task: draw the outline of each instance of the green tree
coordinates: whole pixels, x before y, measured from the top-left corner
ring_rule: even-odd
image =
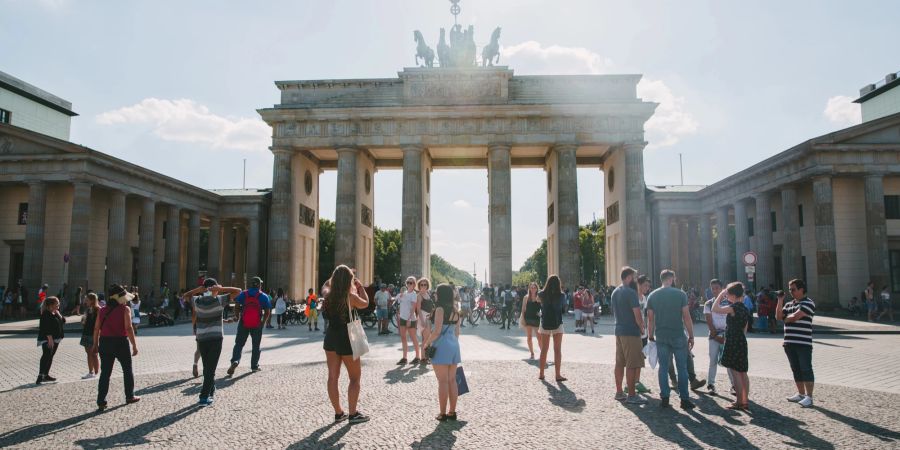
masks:
[[[438,255],[432,253],[431,258],[431,280],[433,285],[444,283],[452,283],[458,286],[471,286],[475,283],[472,275],[465,271],[454,266]]]
[[[402,245],[401,234],[400,230],[384,230],[376,227],[374,231],[374,265],[375,277],[385,283],[399,285],[400,283],[401,272],[400,249]]]
[[[528,270],[530,271],[513,271],[512,281],[513,285],[520,286],[527,285],[532,282],[536,282],[542,285],[546,280],[539,280],[536,272]]]
[[[595,286],[603,283],[606,278],[605,267],[605,220],[598,219],[585,226],[581,226],[579,232],[579,242],[581,273],[581,280]]]
[[[535,274],[539,283],[543,284],[546,280],[548,275],[547,270],[547,240],[544,239],[539,247],[523,264],[519,271],[520,272],[531,272]]]
[[[335,267],[335,235],[336,233],[335,222],[327,219],[320,219],[318,235],[319,241],[319,249],[318,270],[319,276],[318,284],[315,288],[317,291],[331,275]]]

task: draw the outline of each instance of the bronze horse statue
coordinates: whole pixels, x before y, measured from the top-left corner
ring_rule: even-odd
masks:
[[[501,29],[501,27],[497,27],[492,34],[490,44],[484,47],[482,53],[482,66],[493,66],[495,57],[496,59],[496,63],[499,63],[500,49],[499,44],[499,40]]]
[[[423,59],[426,67],[432,68],[433,66],[435,56],[434,52],[425,42],[423,35],[419,30],[414,30],[414,40],[417,44],[417,52],[415,56],[415,60],[417,65],[419,64],[419,58]]]

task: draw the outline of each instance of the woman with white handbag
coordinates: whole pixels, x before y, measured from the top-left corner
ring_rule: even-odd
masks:
[[[339,422],[347,419],[351,424],[366,422],[370,418],[356,409],[360,391],[361,363],[354,353],[348,326],[354,322],[354,316],[358,317],[355,310],[366,308],[370,302],[361,281],[354,277],[350,268],[341,264],[334,271],[328,283],[330,288],[322,304],[322,313],[328,320],[323,347],[325,351],[328,369],[327,392],[335,412],[334,421]],[[338,384],[342,363],[346,369],[349,377],[348,396],[349,415],[341,407]]]

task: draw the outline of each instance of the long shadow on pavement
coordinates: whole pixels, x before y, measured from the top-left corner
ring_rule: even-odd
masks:
[[[135,392],[136,395],[147,395],[156,393],[168,390],[185,383],[189,382],[193,378],[187,378],[185,379],[175,380],[146,387],[140,389]]]
[[[345,421],[338,430],[329,436],[323,439],[323,435],[329,430],[341,424],[331,423],[320,428],[314,431],[307,437],[287,447],[290,450],[327,448],[340,449],[344,447],[344,443],[338,444],[336,443],[353,427]]]
[[[750,414],[752,417],[751,424],[771,431],[782,435],[794,441],[784,441],[785,445],[805,448],[828,449],[834,449],[834,445],[818,437],[813,433],[806,429],[800,427],[807,423],[789,416],[785,416],[780,413],[764,407],[756,403],[751,403],[750,408]]]
[[[25,443],[31,440],[39,438],[50,434],[54,434],[77,425],[84,421],[97,416],[101,413],[97,411],[91,411],[91,412],[50,423],[31,425],[0,434],[0,447],[5,448]],[[108,409],[107,413],[122,407],[123,405],[118,405]]]
[[[253,374],[253,372],[245,372],[237,376],[225,376],[215,381],[216,390],[226,389],[242,379]],[[202,376],[198,378],[200,382],[187,387],[181,391],[183,395],[188,396],[199,395],[202,387]]]
[[[900,440],[900,432],[891,430],[854,418],[846,416],[834,411],[819,407],[813,408],[822,413],[829,418],[843,423],[862,433],[871,435],[885,442],[894,442]]]
[[[419,365],[417,366],[401,366],[388,371],[385,374],[384,379],[387,384],[406,383],[411,383],[415,381],[430,370],[427,365]]]
[[[572,391],[562,382],[558,382],[559,388],[550,383],[545,380],[541,380],[550,395],[550,403],[570,412],[576,413],[580,413],[584,410],[586,403],[584,399],[579,399],[576,394]]]
[[[76,441],[73,443],[86,449],[105,448],[124,446],[144,445],[150,443],[146,436],[158,430],[169,426],[183,419],[203,407],[196,405],[191,405],[174,412],[165,414],[135,427],[110,436],[93,439],[85,439]]]
[[[425,436],[419,442],[413,442],[410,446],[414,449],[423,448],[425,449],[440,448],[446,449],[453,448],[456,442],[457,438],[454,432],[460,431],[467,423],[467,421],[447,421],[443,422],[438,422],[438,424],[433,432]]]

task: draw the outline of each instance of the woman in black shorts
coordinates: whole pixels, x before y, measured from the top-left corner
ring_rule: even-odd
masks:
[[[538,330],[540,343],[539,379],[544,381],[544,373],[551,336],[553,340],[555,370],[557,383],[568,380],[561,375],[561,347],[564,330],[562,324],[562,307],[564,303],[564,295],[561,289],[561,284],[557,275],[551,275],[548,279],[543,290],[538,294],[541,300],[541,322]]]
[[[532,339],[533,334],[537,339],[540,350],[541,340],[537,335],[537,331],[540,325],[540,315],[541,303],[538,294],[539,288],[536,282],[532,282],[529,286],[527,294],[522,297],[522,304],[519,323],[525,329],[527,336],[527,342],[530,353],[530,359],[534,360],[534,353]]]
[[[351,424],[369,421],[369,417],[357,410],[357,404],[360,392],[361,364],[360,359],[354,359],[347,328],[350,318],[350,309],[365,309],[370,302],[360,279],[355,278],[349,267],[341,265],[335,269],[329,282],[330,288],[322,304],[322,315],[328,319],[323,347],[325,351],[328,370],[327,391],[335,413],[335,423],[347,419]],[[343,411],[340,401],[338,384],[342,362],[348,373],[349,379],[348,393],[349,415]]]

